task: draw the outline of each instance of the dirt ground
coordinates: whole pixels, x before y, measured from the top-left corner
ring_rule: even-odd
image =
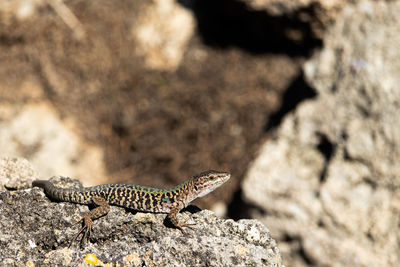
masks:
[[[212,1],[193,1],[189,9],[194,13],[197,25],[196,32],[185,51],[183,61],[175,71],[158,71],[145,69],[142,58],[134,54],[135,41],[129,38],[129,26],[134,23],[143,1],[89,1],[75,0],[66,2],[85,27],[87,34],[86,42],[76,40],[67,26],[48,5],[42,6],[37,15],[22,23],[14,19],[0,25],[0,78],[1,84],[0,99],[1,103],[16,103],[51,101],[62,118],[73,118],[78,124],[80,133],[88,142],[102,147],[106,155],[104,159],[111,182],[126,182],[161,187],[173,186],[192,175],[208,169],[230,171],[233,179],[216,194],[212,194],[198,203],[202,208],[210,207],[217,199],[229,203],[237,203],[233,196],[240,191],[240,182],[259,147],[267,138],[273,138],[274,127],[279,124],[283,116],[299,102],[314,95],[302,79],[301,64],[318,46],[318,40],[312,38],[307,25],[298,21],[298,13],[288,17],[272,17],[262,12],[250,12],[235,1],[223,1],[211,7]],[[36,81],[44,90],[39,93],[23,89],[23,83],[28,80]],[[285,32],[295,32],[297,37],[292,39]]]

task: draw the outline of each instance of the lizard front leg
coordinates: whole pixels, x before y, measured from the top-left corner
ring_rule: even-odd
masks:
[[[195,224],[189,224],[185,222],[179,221],[177,217],[177,215],[181,209],[180,207],[176,206],[172,208],[171,209],[169,213],[168,212],[167,218],[174,226],[183,232],[184,232],[183,227],[189,227]]]

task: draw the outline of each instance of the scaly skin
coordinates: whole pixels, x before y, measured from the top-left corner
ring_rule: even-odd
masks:
[[[51,182],[43,180],[36,180],[31,185],[43,188],[47,196],[55,200],[83,204],[94,204],[98,206],[86,214],[84,218],[84,226],[80,231],[77,236],[85,229],[85,236],[90,233],[93,220],[105,215],[109,212],[111,204],[139,211],[158,213],[168,213],[167,217],[174,226],[182,230],[181,228],[189,225],[177,220],[177,215],[180,210],[184,208],[197,198],[205,196],[226,182],[230,177],[230,173],[215,171],[207,171],[192,177],[175,187],[170,189],[161,189],[129,184],[108,184],[76,189],[66,189],[55,187]]]

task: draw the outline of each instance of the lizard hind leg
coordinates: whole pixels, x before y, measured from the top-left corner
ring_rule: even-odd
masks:
[[[93,222],[88,214],[84,217],[83,222],[84,220],[84,225],[80,230],[75,236],[71,242],[69,246],[69,248],[72,244],[79,236],[82,232],[84,233],[81,241],[88,240],[90,240],[90,238],[92,227]],[[81,222],[82,220],[80,220],[75,223],[75,224]]]
[[[91,234],[92,230],[93,220],[101,217],[105,215],[109,212],[110,208],[109,204],[104,198],[100,197],[93,197],[92,200],[93,203],[98,206],[90,211],[83,217],[84,225],[72,241],[71,244],[75,241],[82,232],[84,233],[83,236],[82,241],[86,240],[90,241]]]

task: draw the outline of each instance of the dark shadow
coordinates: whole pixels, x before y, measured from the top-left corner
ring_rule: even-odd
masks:
[[[25,44],[25,41],[23,37],[21,36],[11,36],[4,34],[0,34],[0,46],[12,47],[12,46]]]
[[[188,206],[181,210],[180,212],[184,212],[187,211],[191,213],[192,214],[198,213],[199,212],[203,210],[198,207],[194,205],[188,205]]]
[[[320,182],[323,183],[326,181],[327,169],[327,168],[335,150],[335,146],[328,138],[325,134],[321,133],[318,134],[319,140],[319,142],[317,146],[318,151],[324,156],[325,161],[324,166],[321,172],[320,177]]]
[[[122,124],[123,123],[118,122],[114,122],[112,123],[112,127],[113,133],[114,133],[121,138],[125,137],[129,135],[129,129]]]
[[[315,266],[315,262],[306,252],[304,248],[302,238],[298,236],[291,236],[287,234],[285,234],[282,238],[282,242],[283,242],[291,244],[296,244],[293,246],[298,248],[298,251],[297,249],[296,254],[300,256],[305,264],[308,266]]]
[[[316,262],[307,254],[304,248],[304,246],[301,246],[299,249],[298,253],[304,261],[307,266],[316,266]]]
[[[265,211],[263,210],[259,207],[258,206],[249,204],[244,201],[242,197],[242,191],[240,188],[239,190],[235,192],[234,196],[231,202],[228,206],[228,210],[227,217],[232,219],[235,220],[244,219],[248,219],[252,218],[251,214],[250,213],[251,210],[255,211],[262,215],[265,215]]]
[[[179,0],[178,2],[183,6],[192,10],[196,18],[198,31],[205,44],[219,48],[238,47],[243,49],[252,53],[282,53],[294,56],[309,56],[314,48],[321,47],[322,41],[314,36],[311,29],[310,24],[305,22],[299,18],[305,14],[312,18],[314,13],[313,8],[303,9],[284,16],[273,16],[263,11],[258,11],[250,10],[244,3],[233,0]]]
[[[265,128],[266,132],[271,130],[280,124],[285,115],[290,112],[296,108],[298,104],[307,99],[311,99],[315,97],[316,93],[313,88],[312,88],[306,83],[303,73],[297,77],[287,89],[282,97],[282,102],[281,106],[275,113],[271,115],[267,124]]]

